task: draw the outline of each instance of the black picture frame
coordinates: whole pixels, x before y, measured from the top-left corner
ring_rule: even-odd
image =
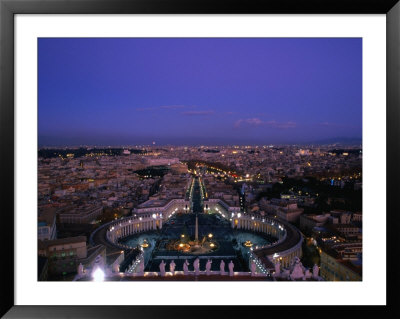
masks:
[[[1,268],[0,276],[1,302],[0,314],[6,318],[137,318],[180,317],[184,315],[190,318],[205,317],[235,317],[253,315],[274,316],[311,316],[309,315],[351,317],[369,314],[374,317],[399,317],[398,298],[399,277],[396,272],[395,263],[399,254],[399,238],[395,234],[399,221],[397,203],[400,193],[396,184],[400,178],[398,166],[400,156],[398,139],[400,132],[400,7],[399,0],[288,0],[244,1],[148,0],[0,0],[0,134],[1,149],[0,162],[0,174],[2,183],[1,232],[2,251],[0,264]],[[38,14],[60,14],[148,14],[228,14],[232,13],[245,14],[386,14],[387,88],[386,122],[387,126],[387,165],[386,169],[387,185],[387,277],[382,279],[387,281],[387,306],[319,306],[311,308],[298,306],[283,307],[269,306],[267,310],[263,307],[201,306],[27,306],[14,305],[15,296],[14,279],[14,168],[14,14]]]

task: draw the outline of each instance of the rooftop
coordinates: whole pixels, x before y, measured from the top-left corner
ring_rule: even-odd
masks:
[[[278,221],[282,224],[283,224],[287,233],[286,239],[282,242],[275,246],[269,247],[255,251],[254,252],[255,255],[259,258],[266,257],[280,251],[284,251],[289,249],[294,246],[301,240],[301,233],[288,223],[284,222],[281,220]]]
[[[48,248],[49,247],[59,245],[70,244],[82,242],[86,243],[86,236],[78,236],[76,237],[71,237],[58,239],[50,240],[44,240],[46,241],[39,240],[38,243],[38,248],[43,250]]]

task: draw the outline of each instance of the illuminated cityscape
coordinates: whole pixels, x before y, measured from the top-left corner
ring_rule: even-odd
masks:
[[[39,39],[39,137],[38,160],[38,281],[189,281],[194,280],[217,281],[362,281],[362,210],[361,39],[52,39]]]

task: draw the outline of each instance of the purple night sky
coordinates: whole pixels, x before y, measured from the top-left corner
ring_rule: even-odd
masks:
[[[302,38],[232,38],[228,39],[214,38],[182,38],[58,39],[44,38],[39,40],[38,78],[39,88],[38,120],[39,128],[39,146],[150,144],[154,141],[159,144],[191,145],[297,143],[311,143],[335,138],[360,139],[362,132],[362,38]]]

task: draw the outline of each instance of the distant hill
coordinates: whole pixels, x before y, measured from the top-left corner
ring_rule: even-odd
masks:
[[[362,143],[362,138],[351,138],[338,137],[334,138],[324,139],[320,140],[311,142],[310,144],[327,145],[339,144],[340,145],[361,145]]]

